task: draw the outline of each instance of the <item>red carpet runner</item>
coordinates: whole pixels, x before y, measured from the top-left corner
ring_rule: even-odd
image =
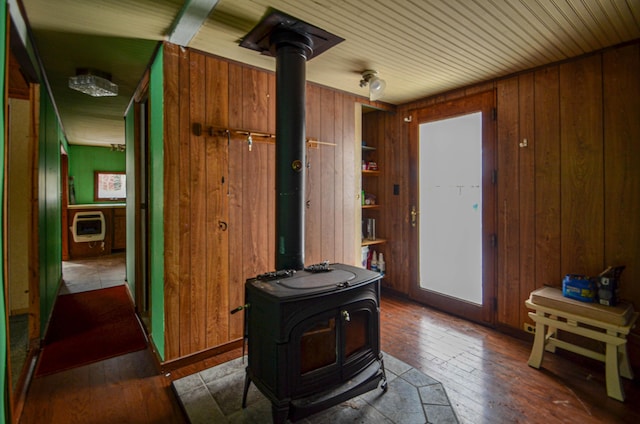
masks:
[[[50,374],[146,348],[147,342],[136,316],[131,301],[124,285],[74,294],[58,296],[36,371],[36,377]]]

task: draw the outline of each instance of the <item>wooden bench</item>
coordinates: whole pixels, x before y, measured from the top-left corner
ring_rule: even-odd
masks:
[[[545,287],[532,292],[525,305],[534,311],[527,313],[536,324],[534,342],[528,364],[535,368],[540,368],[545,351],[555,352],[555,348],[558,347],[605,363],[606,383],[608,397],[624,402],[624,393],[620,376],[633,380],[633,373],[628,358],[626,337],[634,326],[638,316],[631,304],[623,303],[613,307],[592,303],[586,303],[564,297],[560,288]],[[605,354],[557,338],[557,329],[605,343]]]

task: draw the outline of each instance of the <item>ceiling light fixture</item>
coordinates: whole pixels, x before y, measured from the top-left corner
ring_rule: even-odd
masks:
[[[111,82],[111,75],[107,73],[89,69],[77,69],[76,76],[70,77],[68,82],[69,88],[76,90],[94,97],[117,96],[118,94],[118,86]]]
[[[386,81],[378,77],[377,71],[373,70],[366,70],[362,72],[362,78],[360,81],[360,87],[364,87],[369,86],[369,100],[374,101],[380,99],[384,95],[384,91],[386,87]]]

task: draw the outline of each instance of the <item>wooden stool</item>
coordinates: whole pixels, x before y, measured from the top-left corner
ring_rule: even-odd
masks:
[[[619,401],[624,401],[624,393],[620,377],[633,379],[633,373],[628,358],[626,337],[638,318],[638,313],[634,311],[632,305],[624,303],[614,307],[591,303],[582,302],[564,297],[560,288],[544,287],[533,292],[525,303],[528,308],[536,311],[527,313],[536,324],[534,343],[528,364],[535,368],[540,368],[545,350],[552,352],[558,347],[605,363],[607,395]],[[557,329],[606,343],[605,354],[600,353],[557,338]]]

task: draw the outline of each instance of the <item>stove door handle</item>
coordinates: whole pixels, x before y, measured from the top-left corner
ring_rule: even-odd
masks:
[[[347,310],[343,310],[342,312],[342,316],[345,322],[350,322],[350,315],[348,311]]]

